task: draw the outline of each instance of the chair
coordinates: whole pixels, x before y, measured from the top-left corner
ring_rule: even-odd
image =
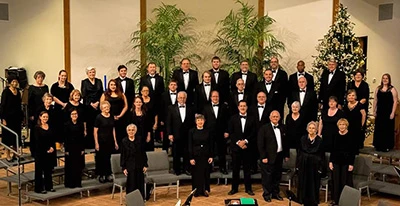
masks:
[[[120,165],[120,154],[113,154],[111,157],[111,165],[113,181],[112,195],[112,199],[114,199],[115,188],[116,186],[119,187],[120,193],[120,203],[122,206],[122,194],[123,190],[126,186],[126,177],[123,173],[122,169]]]
[[[290,149],[290,158],[288,162],[285,162],[284,160],[282,167],[284,171],[285,172],[282,172],[281,182],[280,185],[284,185],[288,186],[288,189],[291,190],[292,180],[295,174],[296,168],[296,164],[297,154],[296,149]]]
[[[129,206],[145,206],[144,201],[141,194],[139,190],[138,191],[137,189],[132,192],[128,193],[126,196],[126,205]]]
[[[321,180],[321,190],[324,190],[325,192],[325,202],[328,202],[329,186],[330,177],[329,173],[330,175],[329,162],[330,158],[330,154],[331,153],[327,152],[325,154],[325,159],[326,163],[325,163],[327,167],[327,177],[322,177]]]
[[[147,152],[148,162],[148,166],[147,173],[145,179],[145,192],[146,190],[146,183],[150,183],[153,184],[153,189],[154,201],[156,201],[156,194],[157,188],[167,188],[176,187],[177,197],[178,200],[179,196],[179,180],[178,176],[169,173],[170,168],[169,167],[168,155],[165,150],[161,152]],[[161,187],[156,185],[167,185]],[[171,184],[176,183],[176,186]],[[146,194],[145,195],[147,198]]]
[[[339,202],[339,206],[359,206],[360,204],[361,198],[361,194],[359,190],[353,188],[346,185],[343,189],[340,196]]]
[[[353,180],[354,188],[359,189],[360,193],[361,193],[363,189],[366,189],[368,197],[369,200],[370,198],[370,193],[369,186],[371,182],[370,179],[371,168],[372,164],[372,160],[370,157],[364,156],[357,156],[355,159],[353,174]]]

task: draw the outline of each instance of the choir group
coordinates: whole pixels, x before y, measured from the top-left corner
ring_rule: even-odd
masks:
[[[369,105],[369,86],[364,80],[364,73],[358,69],[354,74],[352,82],[346,84],[346,75],[337,68],[336,60],[330,60],[319,81],[319,93],[314,92],[314,77],[305,71],[305,64],[302,60],[297,63],[297,71],[289,76],[280,66],[277,58],[270,59],[270,67],[265,70],[261,82],[249,69],[249,62],[245,60],[240,63],[240,70],[231,75],[220,68],[220,58],[212,57],[212,68],[202,74],[200,84],[197,71],[191,69],[191,61],[186,58],[182,59],[180,69],[174,70],[166,91],[163,78],[156,72],[156,63],[148,63],[147,74],[140,79],[139,95],[135,95],[135,82],[127,76],[127,66],[118,66],[118,77],[109,81],[105,91],[102,81],[96,77],[95,67],[86,68],[87,78],[81,81],[81,89],[77,90],[68,80],[66,70],[60,70],[58,80],[50,88],[44,83],[45,75],[41,70],[34,73],[35,83],[29,86],[28,103],[29,125],[31,130],[30,141],[30,150],[35,159],[35,192],[42,193],[54,191],[51,178],[52,170],[56,164],[56,142],[62,143],[65,150],[65,187],[81,187],[81,174],[84,167],[84,148],[95,148],[96,173],[102,183],[112,181],[110,159],[112,153],[121,153],[121,166],[127,178],[127,193],[139,189],[144,195],[144,174],[148,168],[146,151],[154,151],[154,141],[162,142],[162,148],[167,151],[172,144],[173,167],[174,173],[192,175],[192,187],[197,189],[195,196],[202,195],[208,197],[210,192],[210,171],[217,167],[221,173],[227,174],[226,154],[230,154],[232,158],[232,188],[228,195],[237,194],[241,168],[244,173],[245,192],[253,196],[251,174],[261,170],[264,201],[270,202],[274,199],[282,200],[279,189],[283,161],[289,161],[289,149],[297,149],[296,166],[299,178],[298,193],[299,201],[306,205],[317,205],[319,201],[319,190],[320,178],[329,174],[327,170],[331,169],[333,186],[332,197],[334,204],[338,202],[343,185],[352,185],[352,173],[355,156],[364,145],[366,122]],[[391,83],[390,74],[384,74],[374,94],[373,113],[376,118],[373,144],[378,151],[387,151],[394,147],[394,115],[397,103],[397,92]],[[17,77],[11,76],[7,78],[9,85],[2,93],[0,112],[2,123],[20,135],[23,117]],[[15,148],[15,140],[9,132],[3,130],[3,142]],[[289,108],[289,112],[284,119],[286,102]],[[325,151],[331,153],[328,161],[325,156]],[[218,164],[213,164],[214,157],[218,157]],[[7,160],[12,161],[12,157],[7,152]],[[321,115],[318,123],[318,110]]]

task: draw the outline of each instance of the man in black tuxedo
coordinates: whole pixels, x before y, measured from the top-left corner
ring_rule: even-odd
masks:
[[[161,95],[161,105],[159,117],[160,125],[160,129],[164,132],[162,133],[166,134],[166,130],[165,126],[166,126],[165,122],[167,118],[168,111],[168,107],[175,104],[177,99],[177,81],[172,79],[169,83],[169,87],[168,85],[169,90],[165,92]],[[163,141],[162,149],[168,151],[168,150],[170,146],[170,142],[167,136],[164,136]]]
[[[298,80],[298,90],[292,92],[288,99],[288,103],[289,109],[294,101],[298,101],[300,104],[300,115],[304,117],[304,121],[308,123],[308,122],[317,120],[318,106],[318,102],[316,94],[314,90],[307,87],[308,81],[307,83],[307,79],[303,76],[301,76]]]
[[[280,190],[279,189],[280,179],[281,181],[283,159],[288,162],[289,158],[289,149],[288,145],[286,141],[285,130],[286,132],[284,125],[279,125],[280,115],[278,111],[275,110],[270,113],[270,122],[260,128],[257,138],[257,143],[260,156],[261,163],[260,164],[262,177],[263,195],[264,200],[271,203],[271,197],[282,201],[283,199],[279,194]]]
[[[216,85],[216,88],[220,95],[220,99],[221,103],[229,103],[229,94],[230,90],[229,89],[230,85],[230,81],[229,74],[227,71],[220,69],[220,65],[221,61],[219,57],[218,56],[214,56],[211,61],[212,62],[212,66],[213,68],[209,70],[212,74],[211,76],[213,85]]]
[[[279,83],[273,81],[273,71],[270,69],[266,69],[264,72],[264,81],[259,82],[257,86],[257,91],[260,92],[264,92],[267,96],[267,98],[266,105],[275,110],[279,111],[282,117],[284,114],[284,108],[283,108],[285,103],[286,95],[279,87]]]
[[[346,78],[345,73],[337,69],[337,62],[333,59],[331,59],[328,63],[328,69],[323,71],[322,75],[321,76],[320,84],[319,101],[320,105],[319,105],[321,109],[326,109],[330,107],[328,105],[329,101],[329,97],[334,96],[338,99],[338,108],[341,109],[344,104],[344,100],[346,85]]]
[[[240,64],[240,71],[238,72],[233,73],[231,77],[231,90],[233,91],[237,90],[236,83],[238,79],[243,79],[245,86],[245,90],[248,95],[249,93],[249,96],[253,96],[254,93],[253,93],[256,86],[257,80],[257,76],[256,74],[249,71],[249,64],[247,60],[243,60]]]
[[[132,107],[133,103],[133,100],[135,96],[135,86],[134,82],[131,78],[127,77],[127,67],[124,65],[119,65],[118,68],[118,72],[119,76],[115,79],[122,89],[126,97],[128,106],[128,111],[130,111]]]
[[[203,82],[198,85],[196,85],[195,92],[194,100],[194,104],[196,109],[196,113],[200,113],[202,112],[205,105],[210,104],[211,100],[211,93],[214,89],[215,91],[215,86],[211,81],[211,79],[212,73],[208,71],[205,71],[202,76]]]
[[[281,116],[285,114],[283,114],[284,108],[284,104],[286,103],[286,99],[288,95],[288,77],[287,73],[283,70],[279,64],[279,62],[278,58],[274,57],[272,57],[270,61],[270,67],[272,71],[273,75],[272,80],[274,82],[276,89],[279,93],[279,98],[276,98],[275,101],[279,100],[279,103],[277,103],[278,108],[275,108],[280,112]]]
[[[141,91],[143,86],[147,86],[149,89],[149,96],[155,100],[155,102],[159,102],[160,98],[161,100],[161,95],[164,91],[164,80],[160,75],[156,73],[156,64],[152,62],[150,62],[147,66],[147,74],[140,79],[139,92]]]
[[[256,120],[252,116],[247,113],[248,108],[246,102],[242,100],[239,103],[238,109],[239,113],[232,116],[229,122],[228,127],[228,132],[231,139],[231,146],[230,144],[232,159],[232,165],[233,169],[232,176],[232,188],[228,195],[232,195],[238,192],[238,188],[240,179],[240,169],[242,165],[243,167],[245,188],[245,192],[250,195],[254,195],[252,190],[251,179],[250,167],[251,163],[251,152],[248,147],[254,141],[256,141]]]
[[[231,113],[231,115],[237,114],[239,112],[238,110],[239,102],[243,100],[244,101],[246,102],[249,107],[251,104],[251,97],[249,93],[245,91],[245,84],[243,79],[240,78],[236,80],[236,84],[235,88],[238,88],[230,93],[230,101],[229,106]]]
[[[228,131],[228,124],[230,116],[229,111],[227,104],[220,102],[219,94],[218,91],[211,91],[211,104],[205,105],[202,113],[204,114],[206,121],[206,127],[208,127],[210,131],[213,131],[214,135],[214,139],[216,143],[219,162],[219,166],[220,172],[224,174],[228,174],[226,168],[226,152],[227,154],[226,140],[229,136]]]
[[[307,81],[307,90],[309,91],[314,90],[315,85],[314,84],[314,79],[312,75],[306,72],[305,71],[305,65],[304,61],[300,60],[297,64],[297,72],[294,73],[289,76],[289,89],[288,94],[290,98],[291,93],[295,92],[299,90],[298,83],[298,79],[301,77],[305,77]]]
[[[187,58],[185,58],[181,60],[181,68],[176,70],[173,72],[172,79],[174,79],[179,82],[178,83],[178,91],[185,91],[187,94],[187,99],[186,104],[192,105],[194,103],[195,87],[199,84],[198,73],[197,71],[190,69],[191,65],[191,61]]]
[[[267,105],[266,103],[267,99],[266,93],[263,92],[263,91],[259,91],[257,95],[257,104],[255,104],[249,107],[249,114],[254,117],[256,118],[256,132],[258,132],[262,125],[264,125],[269,122],[269,117],[272,110],[272,109],[271,105]],[[251,167],[252,173],[256,173],[258,169],[258,166],[257,161],[259,158],[259,154],[257,148],[257,146],[253,140],[253,144],[250,144],[249,147],[253,153],[252,160],[253,161]]]
[[[172,147],[173,159],[173,168],[176,175],[180,175],[182,170],[181,169],[181,156],[183,159],[183,171],[188,175],[190,175],[189,165],[188,146],[188,134],[189,130],[195,126],[195,114],[194,110],[192,106],[186,103],[187,96],[186,92],[180,91],[177,96],[177,104],[171,105],[168,108],[168,116],[166,121],[167,127],[167,133],[169,140],[173,143]]]

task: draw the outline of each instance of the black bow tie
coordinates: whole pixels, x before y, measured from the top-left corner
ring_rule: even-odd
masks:
[[[170,93],[170,95],[176,95],[176,93]]]
[[[151,76],[151,75],[148,76],[151,78],[155,78],[155,75]]]
[[[242,73],[242,75],[247,75],[247,73]]]
[[[301,90],[298,92],[302,93],[300,92],[305,92],[305,90]]]
[[[278,71],[276,70],[272,70],[273,73],[276,73]]]
[[[273,129],[279,129],[279,125],[275,126],[273,126]]]
[[[267,82],[264,84],[269,85],[273,84],[271,83],[273,82]]]
[[[264,108],[264,106],[260,105],[256,106],[259,108]]]
[[[244,94],[244,92],[238,92],[238,94]]]
[[[183,74],[189,74],[189,71],[183,71]]]
[[[185,106],[183,105],[179,105],[179,108],[185,108]]]
[[[248,117],[240,115],[240,118],[246,119]]]
[[[220,106],[218,105],[220,104],[214,104],[211,106],[216,107]]]
[[[331,74],[333,75],[335,73],[333,71],[328,73]]]
[[[219,73],[219,70],[217,71],[214,70],[213,73]]]
[[[304,76],[306,74],[302,73],[298,73],[298,76]]]
[[[126,78],[122,78],[124,79],[120,78],[121,82],[126,81]]]
[[[204,84],[204,86],[210,86],[209,82],[208,84]]]

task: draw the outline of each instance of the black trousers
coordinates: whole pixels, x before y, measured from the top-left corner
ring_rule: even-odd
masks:
[[[173,168],[176,174],[180,174],[182,170],[181,166],[183,165],[183,169],[189,171],[189,162],[188,147],[187,142],[186,142],[182,140],[175,140],[173,143],[172,147],[173,151],[172,150],[173,156]],[[183,164],[181,162],[181,158],[183,158]]]
[[[218,135],[216,139],[216,144],[217,152],[219,163],[219,169],[226,169],[226,161],[227,145],[226,140],[223,135],[223,134],[219,135]]]
[[[127,122],[125,116],[120,119],[115,121],[115,129],[117,144],[119,145],[119,149],[115,151],[117,152],[115,153],[120,153],[120,149],[122,145],[121,144],[123,138],[127,136],[126,128],[127,124]]]
[[[99,110],[95,110],[92,106],[88,105],[87,105],[85,109],[86,128],[87,134],[85,137],[85,148],[88,149],[93,149],[95,145],[94,144],[94,138],[93,134],[94,130],[94,122],[98,114],[100,114],[100,112]]]
[[[95,162],[96,170],[96,174],[99,176],[107,176],[112,174],[111,168],[111,164],[110,160],[111,156],[111,151],[106,150],[102,150],[102,145],[100,145],[100,147],[99,151],[96,151]]]
[[[143,199],[145,199],[144,192],[144,177],[143,168],[136,168],[133,170],[128,170],[127,180],[126,187],[126,194],[127,194],[137,189],[141,192]]]
[[[332,192],[332,198],[335,203],[339,203],[340,196],[343,189],[345,185],[347,185],[351,187],[353,187],[353,183],[352,172],[349,172],[348,169],[349,165],[347,164],[337,164],[333,164],[334,169],[332,171],[332,183],[333,187]]]
[[[266,197],[270,195],[278,195],[280,191],[279,186],[282,174],[283,154],[282,152],[279,152],[276,158],[274,163],[269,163],[271,162],[265,163],[267,164],[261,162],[260,164],[262,177],[263,195],[263,197]]]
[[[168,150],[170,147],[170,141],[166,132],[166,130],[165,126],[161,126],[160,124],[159,131],[160,129],[159,133],[163,132],[161,133],[163,133],[162,144],[162,150],[164,150],[168,152]]]
[[[81,151],[71,151],[68,153],[70,154],[65,156],[65,179],[64,183],[65,187],[73,188],[78,187],[82,187],[81,183],[82,179],[82,173],[84,166],[85,163],[84,154],[82,156]]]
[[[248,149],[244,149],[246,150],[232,151],[232,165],[233,169],[232,174],[232,190],[238,190],[238,188],[240,180],[240,169],[242,165],[243,167],[245,188],[245,190],[252,190],[251,179],[250,166],[251,160],[250,162],[251,153]]]
[[[52,189],[53,189],[52,176],[52,172],[53,166],[51,162],[47,162],[38,158],[36,158],[35,161],[35,192],[39,193],[44,190],[49,191]]]
[[[192,190],[197,189],[196,193],[201,194],[203,194],[206,189],[209,193],[210,191],[210,166],[208,163],[208,158],[210,157],[202,156],[196,156],[198,157],[194,157],[195,163],[193,167],[192,178]]]

